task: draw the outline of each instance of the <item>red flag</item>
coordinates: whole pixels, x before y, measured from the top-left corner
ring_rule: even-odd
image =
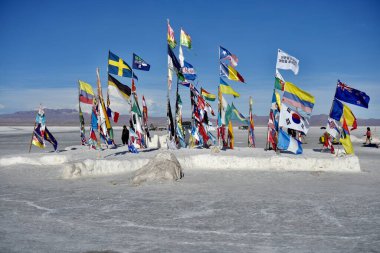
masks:
[[[113,119],[115,123],[117,123],[119,118],[119,113],[117,112],[113,112],[114,116],[113,114]]]
[[[148,111],[145,100],[144,96],[142,97],[143,111],[143,118],[144,124],[146,124],[148,120]]]
[[[136,92],[136,88],[133,77],[132,80],[132,90],[131,88],[132,92]]]

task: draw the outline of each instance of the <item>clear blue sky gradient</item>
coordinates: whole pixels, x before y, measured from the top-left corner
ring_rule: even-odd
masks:
[[[151,64],[151,72],[137,72],[139,79],[137,86],[139,95],[144,94],[149,101],[151,116],[164,116],[167,78],[166,19],[169,18],[178,41],[180,26],[192,37],[193,50],[184,50],[185,57],[197,70],[199,84],[210,92],[216,93],[219,80],[218,59],[218,46],[222,45],[240,58],[237,69],[246,80],[246,84],[230,81],[230,85],[243,95],[238,99],[229,98],[243,114],[247,115],[249,95],[254,97],[254,113],[258,115],[268,115],[273,88],[276,57],[278,48],[300,59],[300,71],[296,77],[291,71],[281,71],[285,79],[294,83],[317,97],[313,114],[329,113],[337,79],[367,93],[371,98],[369,109],[351,106],[357,118],[380,118],[380,86],[378,74],[380,70],[380,1],[246,1],[0,1],[0,113],[35,109],[41,101],[47,108],[77,108],[77,79],[91,83],[95,87],[96,81],[95,68],[100,67],[103,87],[106,83],[107,55],[109,49],[130,63],[133,51]],[[189,92],[181,87],[185,114],[188,110]],[[126,84],[130,84],[130,79],[122,79]]]

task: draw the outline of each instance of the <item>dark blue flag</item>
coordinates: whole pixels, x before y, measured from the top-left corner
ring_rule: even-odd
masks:
[[[149,64],[146,62],[140,57],[133,53],[133,66],[132,64],[133,69],[143,70],[145,71],[149,71],[150,69],[150,64]]]
[[[342,101],[352,104],[366,108],[368,108],[368,104],[370,100],[370,98],[367,94],[363,92],[350,87],[343,83],[338,80],[338,83],[336,89],[335,98],[336,98]]]
[[[340,121],[341,117],[343,113],[343,109],[344,107],[342,103],[339,100],[335,99],[334,98],[332,105],[329,117],[335,120]]]

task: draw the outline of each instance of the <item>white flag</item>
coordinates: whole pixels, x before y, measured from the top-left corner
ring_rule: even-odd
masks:
[[[337,138],[340,134],[339,127],[336,121],[333,119],[329,117],[328,120],[327,127],[326,125],[326,130],[329,134],[335,138]]]
[[[297,75],[299,70],[299,60],[292,56],[286,53],[279,49],[278,48],[278,53],[276,67],[278,69],[291,70],[293,71],[295,75]]]
[[[279,126],[288,128],[303,132],[307,134],[309,127],[309,123],[297,112],[288,107],[284,104],[282,104],[281,112],[280,113]]]
[[[221,114],[221,121],[224,126],[226,124],[225,119],[225,114],[227,110],[228,104],[228,103],[224,97],[222,96]]]
[[[184,57],[182,49],[182,46],[179,46],[179,60],[181,67],[184,67]]]
[[[282,81],[285,82],[284,78],[282,76],[276,67],[276,72],[275,77],[276,77]]]

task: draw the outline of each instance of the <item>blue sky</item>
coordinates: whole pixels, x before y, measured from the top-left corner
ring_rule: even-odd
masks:
[[[247,116],[249,95],[254,97],[254,114],[268,115],[273,87],[276,58],[278,48],[300,59],[300,69],[297,77],[290,71],[280,71],[286,80],[313,94],[316,100],[313,114],[329,113],[337,79],[367,93],[371,98],[369,109],[354,106],[350,106],[358,118],[379,118],[380,100],[380,85],[378,75],[380,63],[379,1],[194,1],[0,1],[0,113],[35,109],[41,103],[49,108],[77,108],[77,80],[81,79],[96,87],[96,67],[100,67],[103,87],[106,87],[107,54],[109,49],[130,63],[133,51],[151,64],[151,72],[137,72],[139,79],[137,86],[139,96],[146,95],[151,116],[164,116],[167,77],[166,34],[167,30],[166,21],[168,17],[178,39],[181,26],[192,37],[193,50],[184,50],[185,57],[197,70],[199,84],[210,92],[216,93],[219,80],[218,59],[218,45],[223,46],[239,57],[237,69],[246,80],[246,84],[230,81],[230,85],[242,95],[239,99],[227,98]],[[189,109],[189,92],[184,88],[180,88],[186,116]],[[130,84],[130,79],[123,79],[125,84]]]

